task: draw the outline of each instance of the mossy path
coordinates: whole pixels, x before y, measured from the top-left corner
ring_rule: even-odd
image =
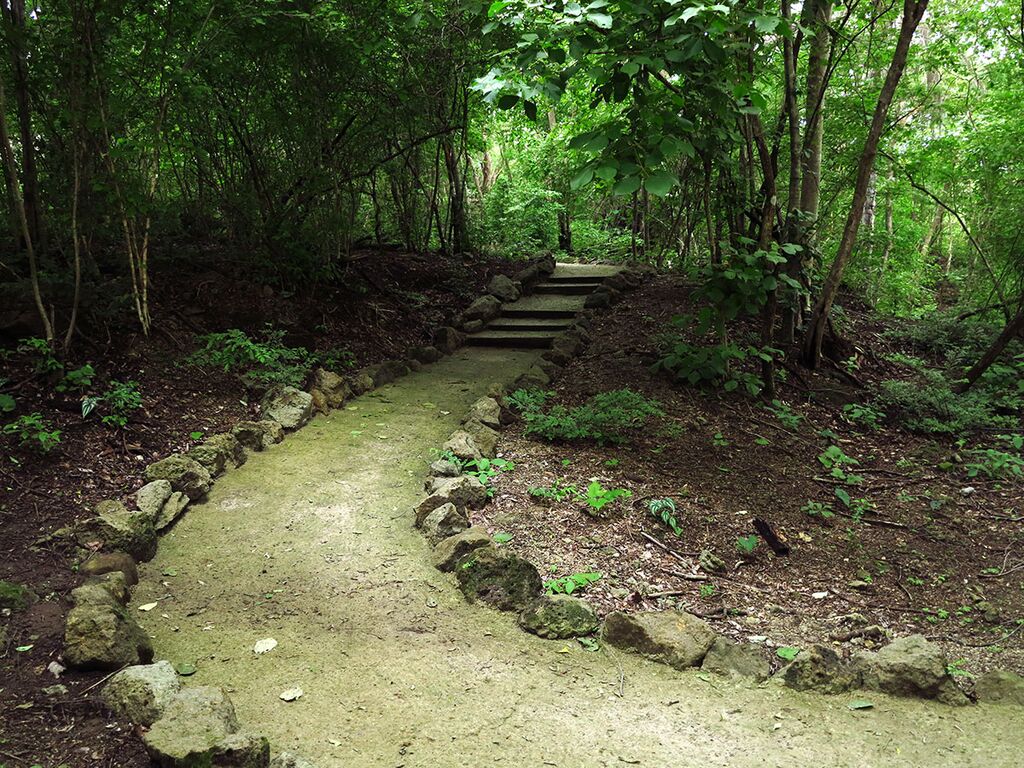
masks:
[[[471,347],[360,399],[309,426],[220,479],[205,504],[195,505],[163,540],[157,558],[145,567],[134,605],[159,601],[158,608],[137,614],[154,638],[157,657],[196,665],[190,684],[217,684],[229,689],[244,727],[268,735],[275,749],[294,749],[325,768],[533,766],[787,766],[1018,766],[1024,743],[1019,709],[976,706],[958,709],[873,695],[874,709],[852,712],[848,697],[805,696],[770,684],[763,688],[740,686],[696,673],[682,674],[615,651],[586,652],[575,643],[544,641],[519,631],[512,616],[464,603],[452,577],[431,569],[429,544],[412,528],[411,506],[418,500],[431,451],[454,429],[462,412],[494,382],[510,380],[533,362],[535,353]],[[278,640],[276,649],[258,657],[251,648],[268,636]],[[294,686],[304,689],[302,698],[286,704],[278,694]]]

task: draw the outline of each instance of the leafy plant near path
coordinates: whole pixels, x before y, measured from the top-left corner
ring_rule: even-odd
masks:
[[[41,453],[48,453],[60,443],[62,432],[57,429],[38,412],[34,412],[20,417],[14,421],[3,426],[3,434],[14,436],[18,441],[20,446],[32,449]]]
[[[627,441],[629,431],[643,427],[649,418],[664,416],[659,403],[629,389],[621,389],[598,394],[588,399],[584,404],[571,408],[556,404],[545,411],[544,407],[552,394],[548,392],[519,390],[509,397],[508,402],[522,413],[525,423],[525,434],[551,441],[593,440],[601,444],[610,443],[617,444]]]
[[[575,573],[568,576],[554,579],[545,582],[544,587],[548,594],[563,594],[570,595],[578,591],[583,591],[589,586],[602,578],[602,573],[598,572],[588,572],[586,573]]]
[[[649,501],[648,508],[652,515],[673,531],[676,536],[682,536],[683,531],[676,518],[677,507],[673,499],[669,498],[662,498]]]
[[[600,514],[604,508],[620,499],[630,498],[633,493],[629,490],[620,488],[608,489],[604,488],[599,481],[592,481],[587,487],[586,493],[580,496],[590,510],[594,513]]]
[[[530,488],[529,492],[532,497],[546,501],[562,502],[568,500],[575,500],[583,502],[586,506],[587,512],[596,516],[603,516],[605,508],[621,499],[631,498],[632,494],[631,490],[619,488],[607,489],[598,481],[591,481],[584,491],[572,484],[564,484],[562,480],[557,478],[550,486],[535,486]]]

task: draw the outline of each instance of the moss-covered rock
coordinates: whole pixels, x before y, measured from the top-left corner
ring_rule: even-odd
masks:
[[[64,660],[71,667],[84,670],[114,670],[126,665],[146,663],[152,660],[153,650],[148,636],[143,632],[122,602],[123,594],[116,593],[109,587],[118,585],[97,583],[82,586],[72,591],[73,607],[66,618]]]
[[[146,513],[141,511],[129,511],[121,502],[114,500],[101,501],[94,509],[95,518],[87,522],[83,534],[87,538],[99,537],[106,549],[125,552],[138,561],[148,561],[155,555],[157,547],[157,535],[152,518]]]
[[[603,638],[609,645],[634,652],[677,669],[683,669],[700,665],[718,635],[700,618],[681,611],[668,610],[632,614],[621,612],[610,613],[605,619],[602,631]]]
[[[145,477],[148,482],[159,480],[166,480],[171,483],[172,489],[186,494],[191,500],[200,499],[208,493],[212,484],[211,476],[208,470],[196,461],[180,454],[172,454],[166,458],[149,465],[145,471]]]
[[[537,569],[528,561],[504,550],[482,548],[469,553],[459,560],[455,568],[456,577],[462,591],[470,602],[481,601],[503,611],[522,611],[540,595],[543,585]]]
[[[261,402],[261,410],[265,418],[275,421],[286,430],[292,430],[299,429],[307,423],[312,415],[312,398],[310,394],[290,386],[277,386],[267,392]]]
[[[559,639],[584,636],[595,632],[599,626],[599,618],[591,605],[583,600],[567,595],[544,595],[532,603],[520,614],[519,623],[525,630],[544,638]]]

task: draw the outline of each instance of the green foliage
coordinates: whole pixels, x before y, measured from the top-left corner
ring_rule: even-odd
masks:
[[[481,458],[459,463],[464,474],[474,477],[486,487],[488,496],[493,498],[494,492],[492,485],[493,479],[501,473],[515,470],[515,462],[500,458],[489,459],[484,457]]]
[[[772,401],[771,406],[765,406],[784,426],[792,430],[798,429],[800,424],[803,420],[804,416],[796,412],[788,404],[776,399]]]
[[[523,414],[540,411],[550,398],[554,397],[555,393],[538,389],[519,389],[506,396],[505,401],[507,405]]]
[[[287,347],[283,340],[286,332],[266,327],[260,340],[253,339],[240,329],[231,329],[225,332],[208,334],[200,339],[206,345],[191,356],[190,362],[203,367],[211,367],[238,374],[246,386],[263,387],[279,384],[298,386],[302,384],[315,362],[315,358],[303,347]]]
[[[843,412],[846,419],[854,425],[866,427],[872,430],[877,430],[881,428],[881,420],[885,415],[869,405],[856,403],[851,403],[843,406]]]
[[[57,384],[56,388],[59,392],[82,391],[86,391],[91,385],[96,372],[92,365],[87,364],[78,368],[66,372],[62,380]]]
[[[14,397],[6,393],[0,393],[0,413],[7,413],[16,409],[16,401]]]
[[[573,498],[578,498],[579,494],[579,490],[575,485],[569,484],[563,484],[562,480],[556,478],[550,486],[535,486],[530,488],[528,492],[534,498],[547,502],[561,502]]]
[[[747,557],[751,556],[754,552],[759,544],[759,540],[758,536],[752,534],[745,536],[736,538],[736,549],[742,556]]]
[[[662,498],[649,500],[648,507],[651,514],[658,520],[673,531],[676,536],[683,536],[683,531],[676,518],[677,508],[673,499],[669,498]]]
[[[62,432],[57,429],[38,412],[23,415],[14,421],[3,426],[3,434],[12,436],[17,440],[20,447],[29,448],[41,453],[48,453],[60,443]]]
[[[609,443],[618,444],[625,442],[630,431],[643,427],[649,418],[663,416],[663,412],[657,402],[631,390],[624,389],[601,393],[590,398],[583,404],[570,409],[560,405],[551,406],[546,412],[542,408],[547,399],[536,394],[528,395],[525,400],[517,397],[513,402],[522,412],[525,422],[525,433],[549,441],[593,440],[601,444]]]
[[[18,352],[34,358],[34,369],[36,374],[45,375],[63,372],[64,366],[54,355],[50,344],[44,339],[36,337],[32,337],[19,340]]]
[[[860,476],[847,471],[847,468],[858,465],[858,461],[848,456],[836,445],[831,445],[819,455],[818,459],[822,466],[829,470],[832,477],[848,485],[858,485],[864,481]]]
[[[790,646],[782,646],[776,649],[776,655],[781,659],[788,662],[794,661],[801,651],[799,648]]]
[[[923,369],[911,380],[891,380],[882,382],[872,404],[878,408],[893,412],[904,426],[911,431],[938,434],[960,435],[980,430],[998,428],[1013,428],[1020,422],[1018,417],[1000,412],[1002,404],[982,385],[977,385],[963,394],[955,393],[949,380],[942,372],[932,369]]]
[[[982,475],[990,479],[1020,478],[1024,476],[1024,461],[1019,454],[1024,443],[1024,437],[1018,434],[1012,435],[998,435],[999,439],[1004,442],[1009,450],[1003,450],[995,448],[983,448],[971,450],[969,455],[974,459],[966,463],[968,477],[972,478]]]
[[[605,507],[621,499],[626,499],[632,497],[632,492],[622,488],[608,489],[604,488],[600,482],[595,480],[588,485],[586,490],[581,496],[582,501],[587,505],[588,511],[594,514],[601,515]]]
[[[575,573],[565,577],[557,578],[544,582],[544,588],[549,595],[558,594],[563,594],[570,595],[575,592],[582,591],[602,578],[602,573],[598,572],[588,572],[584,573]]]
[[[123,428],[128,424],[131,414],[142,406],[142,398],[138,383],[134,381],[121,382],[117,381],[111,381],[108,390],[98,399],[106,412],[100,420],[107,426],[118,428]]]
[[[831,519],[835,515],[832,505],[827,502],[822,502],[810,500],[800,509],[810,517],[818,517],[824,519]]]

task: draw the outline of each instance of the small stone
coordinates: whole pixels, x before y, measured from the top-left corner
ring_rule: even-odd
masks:
[[[264,431],[259,422],[251,421],[241,421],[234,426],[231,433],[243,447],[253,451],[262,451],[266,447],[264,443]]]
[[[264,736],[242,732],[230,734],[216,744],[212,751],[212,768],[268,768],[270,761],[270,749],[269,742]]]
[[[122,552],[111,552],[107,553],[95,553],[79,567],[79,572],[86,576],[98,576],[113,572],[118,572],[122,573],[128,586],[132,586],[138,583],[138,574],[136,562],[129,554]]]
[[[99,502],[94,509],[96,517],[85,524],[84,536],[101,538],[106,548],[126,552],[139,561],[148,561],[155,555],[157,547],[157,538],[152,519],[147,513],[127,510],[121,502],[113,500]]]
[[[109,586],[101,584],[87,584],[72,591],[73,606],[66,619],[64,658],[69,667],[85,670],[114,670],[126,665],[134,665],[151,661],[153,652],[150,640],[111,589],[115,584]]]
[[[212,687],[195,687],[180,690],[166,705],[163,714],[143,736],[143,742],[150,757],[159,768],[187,768],[218,765],[212,761],[216,748],[229,736],[237,732],[239,726],[233,705],[221,689]]]
[[[368,370],[363,370],[355,373],[349,380],[350,387],[354,396],[359,396],[374,389],[374,381]]]
[[[409,369],[402,361],[390,360],[373,367],[369,371],[374,383],[374,388],[379,388],[393,382],[409,373]]]
[[[519,623],[523,629],[544,638],[553,639],[562,639],[590,635],[598,629],[600,622],[595,610],[589,603],[569,595],[558,594],[541,596],[520,614]]]
[[[470,602],[482,601],[500,610],[511,611],[522,611],[540,595],[543,584],[537,569],[529,562],[507,551],[481,547],[465,555],[456,563],[455,572],[461,590]]]
[[[127,667],[114,675],[102,690],[103,700],[110,709],[133,723],[148,726],[159,719],[167,705],[180,689],[179,679],[171,663],[167,661],[160,661],[150,665],[139,665]]]
[[[459,510],[453,503],[446,503],[436,508],[425,517],[421,525],[422,532],[433,545],[446,538],[456,535],[469,528],[469,521],[465,510]]]
[[[184,493],[174,492],[167,500],[162,507],[155,523],[155,527],[158,532],[162,532],[172,525],[178,519],[188,506],[190,500]]]
[[[221,453],[225,459],[225,465],[236,468],[244,464],[248,458],[245,449],[233,434],[227,433],[219,433],[209,437],[204,441],[203,446]]]
[[[464,430],[457,430],[451,434],[446,442],[442,445],[442,451],[450,453],[458,459],[462,461],[471,461],[482,458],[482,453],[479,447],[474,440],[472,435]]]
[[[445,354],[452,354],[465,344],[466,338],[464,334],[448,325],[437,330],[434,336],[434,342],[437,349]]]
[[[489,282],[486,289],[488,293],[503,302],[510,302],[518,300],[521,295],[520,287],[511,279],[504,275],[495,275]]]
[[[862,652],[855,657],[855,664],[861,676],[864,687],[899,696],[911,696],[937,699],[948,704],[963,704],[967,701],[948,671],[947,659],[941,648],[919,634],[896,639],[876,653]]]
[[[563,368],[571,362],[573,355],[568,353],[566,350],[553,348],[547,350],[542,354],[542,358],[553,365]]]
[[[256,422],[263,433],[262,442],[264,448],[268,448],[283,441],[285,436],[285,431],[283,426],[277,421],[270,419],[264,419]]]
[[[265,419],[269,419],[278,423],[286,430],[295,430],[300,428],[308,422],[312,415],[312,398],[309,394],[291,386],[277,386],[268,391],[261,402],[261,410]]]
[[[409,350],[409,356],[423,364],[431,364],[436,362],[441,359],[442,355],[440,351],[435,346],[426,346],[422,347],[415,347]]]
[[[188,457],[178,454],[173,454],[164,459],[149,465],[145,471],[146,481],[151,482],[158,480],[166,480],[170,482],[173,490],[184,493],[192,500],[200,499],[208,493],[212,483],[210,474],[207,469]]]
[[[439,477],[450,478],[459,476],[462,471],[460,465],[454,462],[446,459],[438,459],[430,464],[429,471],[432,477]]]
[[[588,295],[584,303],[584,307],[588,309],[609,307],[612,303],[612,299],[610,294],[606,292],[596,292]]]
[[[480,332],[484,327],[484,322],[480,320],[467,320],[463,322],[461,327],[463,332],[467,334],[474,334]]]
[[[477,320],[486,322],[498,316],[501,312],[501,301],[493,296],[489,295],[478,297],[463,313],[464,320]]]
[[[475,401],[470,408],[464,421],[467,422],[474,421],[479,423],[492,429],[500,429],[502,425],[501,422],[501,408],[497,400],[491,397],[482,397]]]
[[[770,666],[761,649],[752,644],[734,642],[724,637],[717,637],[704,659],[701,668],[725,676],[751,679],[760,682],[768,678],[770,671]]]
[[[449,572],[453,570],[460,559],[472,551],[482,548],[493,547],[493,542],[484,529],[479,527],[472,527],[462,532],[440,541],[433,550],[432,559],[435,568],[444,572]]]
[[[456,478],[446,479],[438,478],[439,482],[437,490],[425,499],[415,508],[416,527],[422,526],[423,522],[429,514],[442,505],[452,503],[460,512],[469,509],[482,509],[486,504],[488,499],[486,487],[477,478],[465,475]]]
[[[352,397],[352,391],[349,383],[339,375],[319,367],[314,374],[314,387],[322,393],[325,405],[331,409],[336,409],[342,406],[344,402]]]
[[[464,424],[462,430],[470,435],[474,443],[483,457],[494,458],[497,452],[497,447],[500,437],[497,431],[475,420],[470,420]]]
[[[632,614],[614,612],[606,616],[602,630],[602,636],[609,645],[638,653],[652,660],[680,669],[696,666],[701,663],[717,637],[709,625],[701,619],[685,612],[671,610]]]
[[[798,690],[811,690],[831,694],[843,693],[859,686],[860,680],[858,672],[850,665],[843,662],[835,651],[825,645],[818,644],[800,651],[796,658],[781,671],[782,678],[786,686]]]
[[[145,485],[136,492],[136,505],[140,511],[145,513],[155,522],[162,506],[173,491],[171,484],[168,480],[156,480]]]
[[[1024,676],[1008,671],[994,670],[983,674],[976,679],[974,689],[979,702],[991,704],[1006,704],[1024,707]]]
[[[300,698],[304,695],[304,691],[300,688],[296,687],[283,691],[279,696],[280,699],[286,702],[291,702]]]

